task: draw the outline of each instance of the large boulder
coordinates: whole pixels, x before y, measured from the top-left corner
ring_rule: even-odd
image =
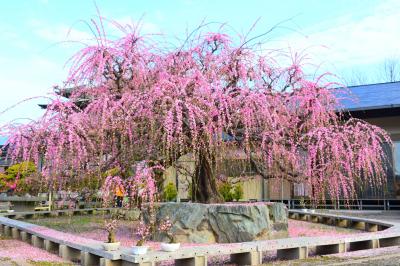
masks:
[[[189,203],[163,203],[158,206],[157,219],[162,219],[168,216],[173,223],[172,232],[176,241],[183,243],[231,243],[287,237],[287,210],[284,204],[278,203],[261,203],[211,204]],[[158,232],[152,237],[157,241],[168,241],[165,234]],[[144,213],[144,215],[145,220],[149,218]]]
[[[136,208],[132,209],[114,208],[115,209],[111,209],[110,212],[111,214],[117,217],[120,217],[117,219],[123,219],[129,221],[135,221],[139,220],[140,216],[141,213],[139,209]]]

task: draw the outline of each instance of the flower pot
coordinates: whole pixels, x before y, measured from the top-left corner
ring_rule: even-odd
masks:
[[[147,246],[133,246],[132,249],[132,253],[135,255],[143,255],[147,253],[149,247]]]
[[[169,252],[172,252],[178,250],[180,247],[180,243],[161,243],[160,248],[161,246],[161,250]]]
[[[118,250],[120,246],[120,242],[116,242],[112,243],[103,243],[102,245],[104,249],[104,250],[109,251],[114,251]]]

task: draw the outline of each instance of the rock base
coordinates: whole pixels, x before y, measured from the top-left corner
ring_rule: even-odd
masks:
[[[288,214],[287,210],[284,204],[280,203],[261,203],[211,204],[189,203],[161,203],[157,213],[157,219],[162,219],[168,216],[173,224],[172,231],[176,242],[185,243],[230,243],[281,238],[288,236],[288,224],[287,220]],[[152,237],[156,241],[168,241],[167,236],[162,233],[158,232]],[[146,221],[146,215],[144,217]]]
[[[130,221],[135,221],[139,220],[141,212],[137,209],[130,209],[128,210],[120,208],[116,208],[111,210],[111,213],[115,215],[119,215],[119,217],[125,220]]]

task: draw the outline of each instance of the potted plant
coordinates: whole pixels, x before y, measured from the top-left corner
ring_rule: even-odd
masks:
[[[120,212],[112,210],[109,218],[104,217],[105,219],[105,229],[108,233],[107,242],[103,243],[103,248],[107,251],[113,251],[118,250],[120,246],[120,242],[116,241],[115,233],[118,226],[118,222],[121,217]],[[108,176],[105,180],[101,190],[103,203],[103,208],[108,208],[114,206],[116,198],[115,195],[115,190],[116,186],[123,186],[123,180],[118,176]]]
[[[147,239],[150,235],[151,230],[150,226],[146,225],[143,221],[141,221],[136,231],[137,236],[139,236],[139,240],[137,241],[136,245],[132,247],[132,253],[135,255],[143,255],[147,253],[149,247],[144,245]]]
[[[158,228],[160,232],[164,232],[169,240],[169,243],[161,243],[161,250],[169,252],[172,252],[178,250],[180,246],[180,243],[176,243],[173,235],[171,230],[172,226],[172,224],[168,217],[166,217],[160,224]]]
[[[106,220],[105,225],[105,229],[108,233],[108,235],[107,242],[103,243],[103,246],[104,250],[109,251],[114,251],[118,250],[120,246],[120,242],[117,242],[115,237],[115,233],[117,226],[118,220],[116,219],[112,219],[110,220]]]

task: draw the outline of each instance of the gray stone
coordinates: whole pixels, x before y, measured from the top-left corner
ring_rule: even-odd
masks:
[[[124,214],[124,219],[130,221],[135,221],[139,220],[141,212],[139,212],[141,211],[137,209],[133,209],[131,210],[126,210]]]
[[[189,203],[163,203],[158,206],[157,217],[158,221],[168,216],[173,223],[172,232],[176,241],[183,243],[231,243],[287,237],[287,210],[284,204],[278,203],[229,204],[211,204]],[[152,237],[157,241],[168,241],[167,236],[163,233],[158,232]],[[144,212],[144,219],[148,221],[148,215]]]
[[[110,210],[111,215],[115,216],[116,217],[122,218],[129,221],[135,221],[139,220],[140,216],[141,213],[139,209],[130,209],[116,208]]]
[[[269,205],[270,212],[270,216],[269,217],[272,222],[274,231],[283,231],[288,230],[288,212],[284,204],[280,203],[274,203],[276,204]]]

